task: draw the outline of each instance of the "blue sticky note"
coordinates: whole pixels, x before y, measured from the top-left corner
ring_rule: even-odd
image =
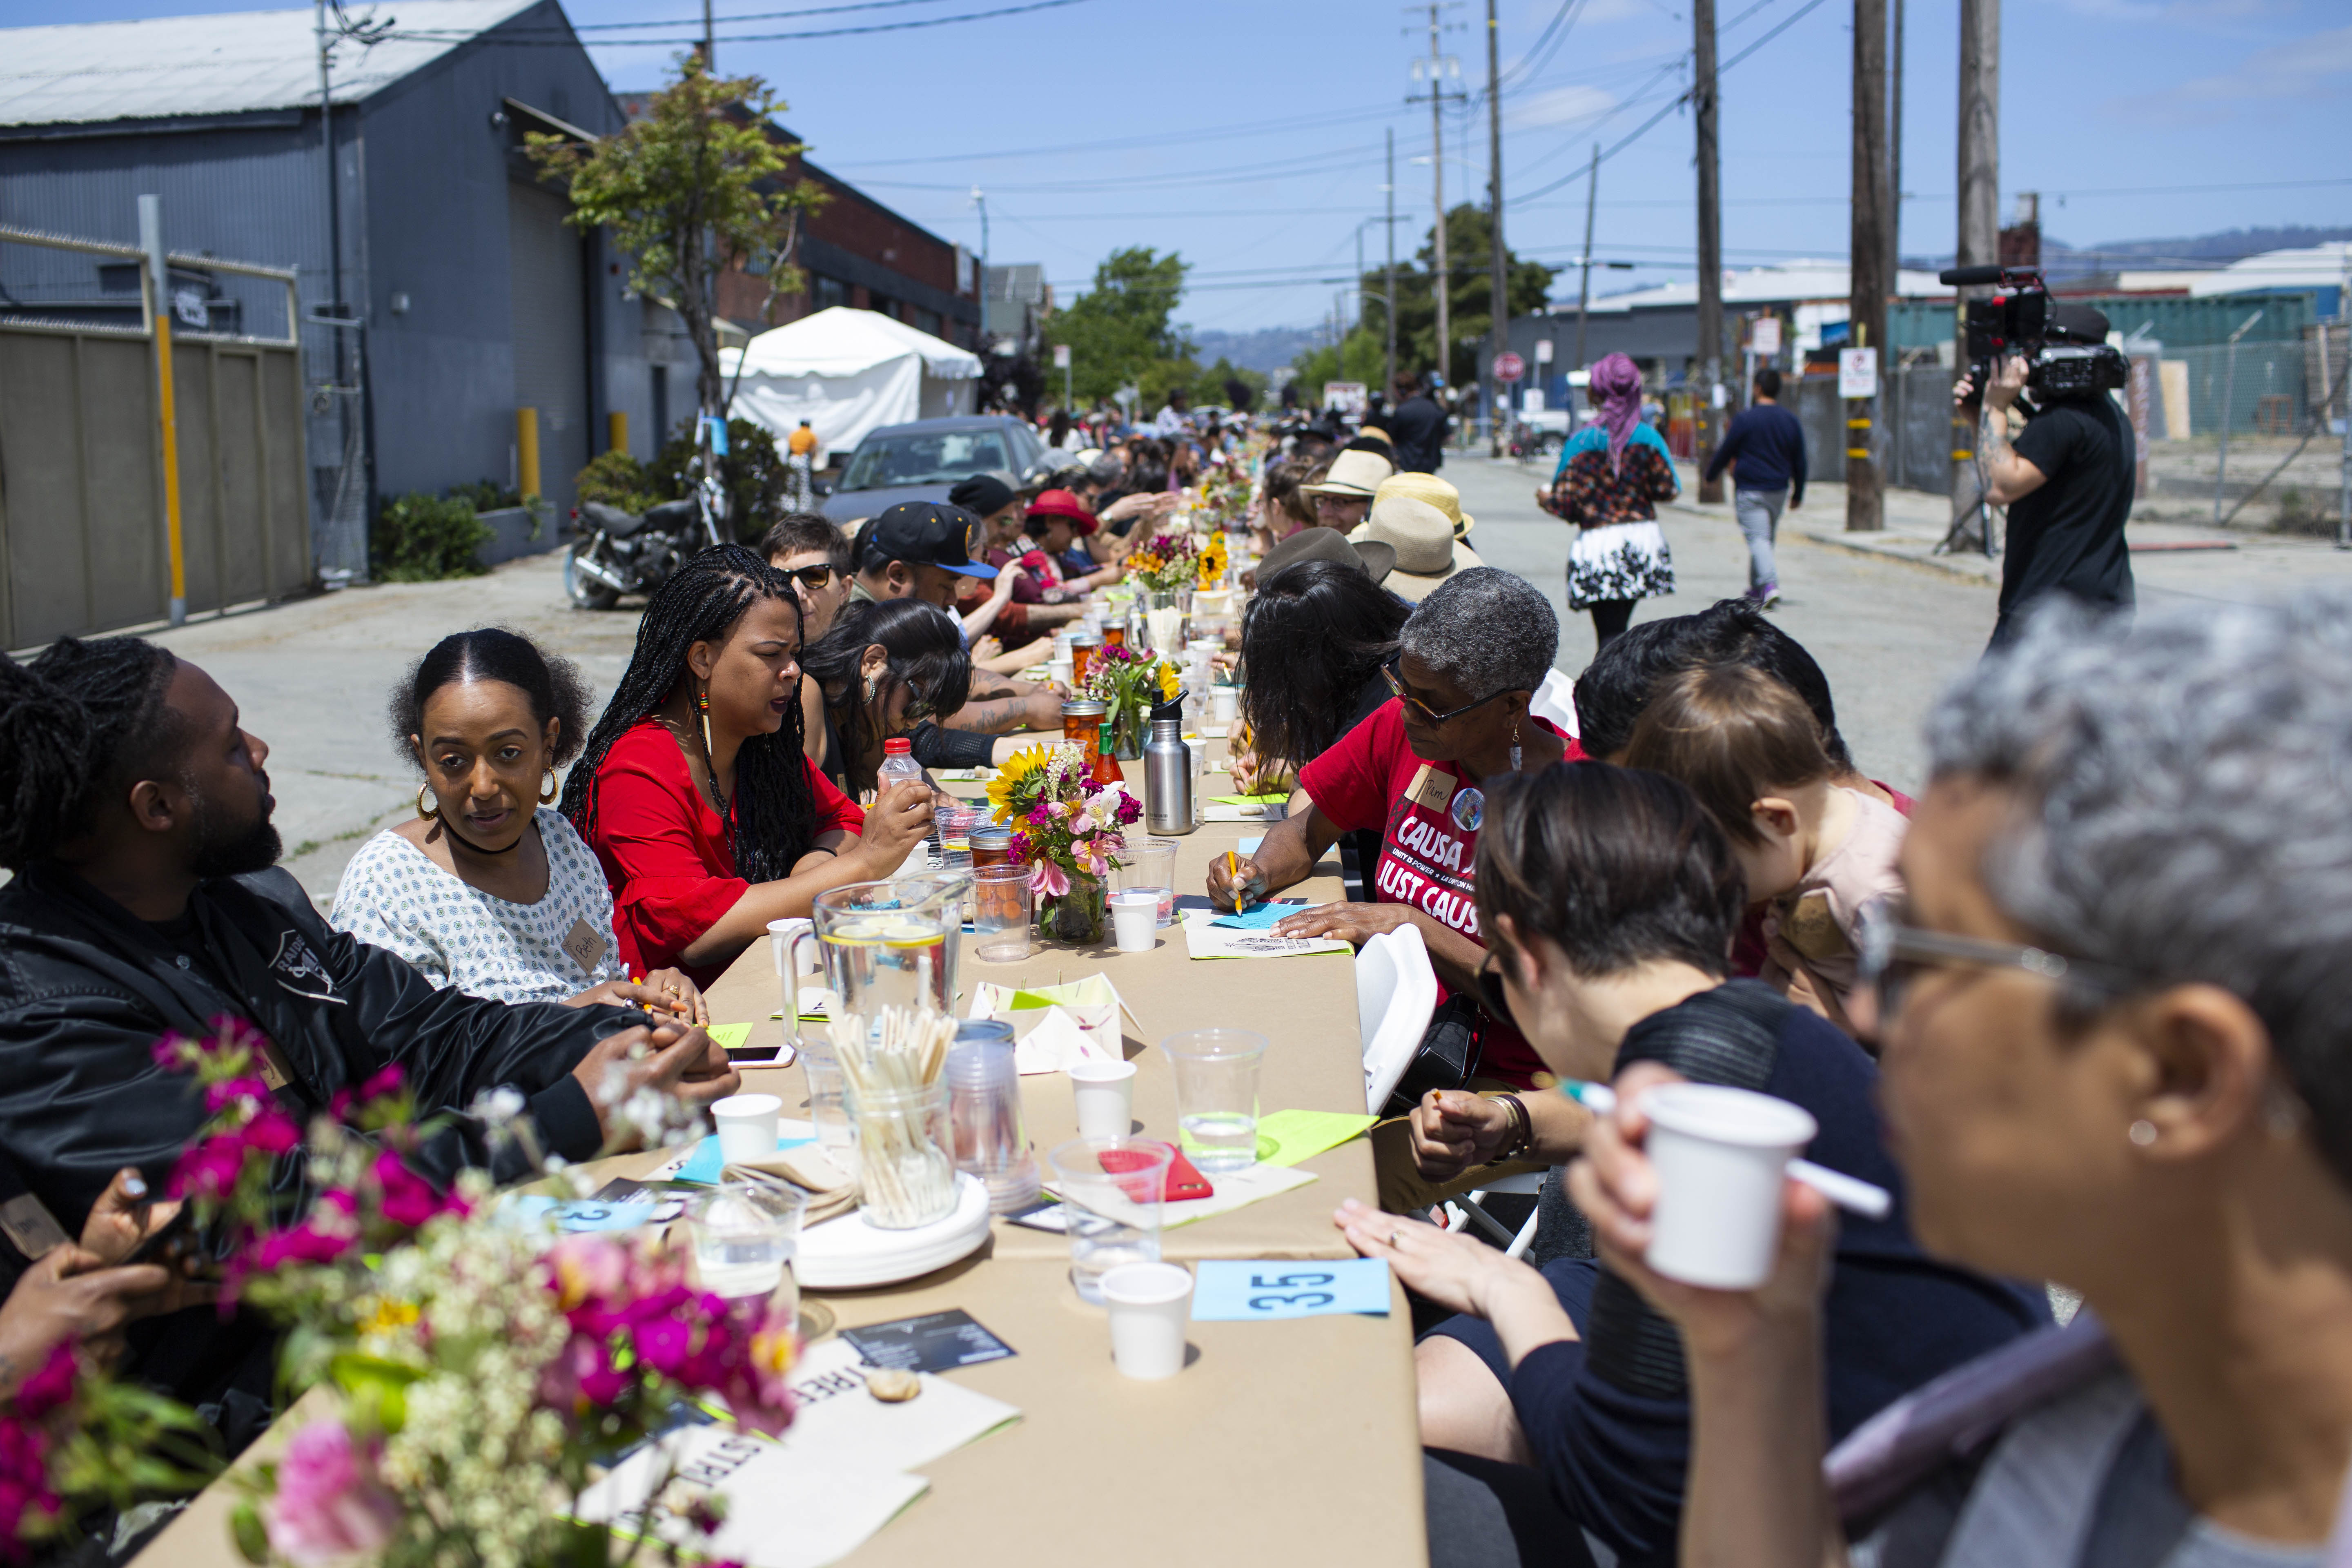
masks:
[[[724,1164],[716,1135],[708,1135],[702,1139],[686,1163],[672,1179],[677,1182],[713,1184],[719,1183]],[[780,1152],[814,1142],[812,1138],[785,1138],[779,1136],[776,1147]]]
[[[1339,1314],[1388,1315],[1391,1303],[1388,1264],[1381,1258],[1356,1258],[1338,1261],[1278,1259],[1251,1260],[1205,1260],[1197,1264],[1192,1316],[1195,1321],[1255,1321]]]
[[[1212,925],[1255,931],[1269,930],[1281,920],[1299,912],[1307,907],[1302,900],[1255,904],[1241,914],[1226,913],[1213,920]]]
[[[547,1220],[558,1229],[569,1233],[627,1230],[650,1225],[666,1216],[661,1214],[663,1206],[652,1197],[603,1203],[593,1199],[561,1200],[539,1194],[514,1194],[506,1201],[509,1211],[527,1220]]]

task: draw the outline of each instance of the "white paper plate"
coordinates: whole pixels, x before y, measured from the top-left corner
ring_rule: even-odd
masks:
[[[798,1284],[811,1289],[849,1289],[898,1283],[943,1268],[974,1252],[989,1237],[991,1217],[988,1194],[984,1183],[967,1173],[958,1173],[956,1208],[945,1220],[910,1230],[882,1229],[870,1225],[858,1211],[803,1231],[793,1266]]]

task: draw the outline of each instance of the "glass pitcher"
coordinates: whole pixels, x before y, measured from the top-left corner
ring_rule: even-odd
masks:
[[[836,999],[835,1017],[875,1020],[884,1006],[919,1008],[952,1016],[958,993],[956,970],[963,904],[971,885],[969,872],[909,876],[885,881],[849,884],[818,895],[814,901],[814,926],[827,979]]]

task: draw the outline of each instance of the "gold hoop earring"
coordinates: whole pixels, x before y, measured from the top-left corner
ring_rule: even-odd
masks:
[[[427,809],[425,802],[430,788],[429,783],[420,784],[416,801],[416,810],[418,817],[428,821],[433,820],[438,816],[437,805],[433,809]]]
[[[538,797],[539,803],[542,805],[551,804],[558,798],[560,789],[554,771],[551,765],[546,772],[544,786]]]

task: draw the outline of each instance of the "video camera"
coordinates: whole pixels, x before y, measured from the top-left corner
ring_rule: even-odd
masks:
[[[2037,268],[1977,266],[1942,269],[1939,281],[1957,287],[1996,285],[1998,290],[1990,300],[1972,303],[1968,315],[1967,353],[1974,386],[1980,392],[1998,360],[2020,354],[2028,361],[2027,390],[2042,399],[2124,388],[2128,379],[2124,355],[2103,342],[2049,341],[2053,331],[2065,331],[2054,319],[2046,283]]]

